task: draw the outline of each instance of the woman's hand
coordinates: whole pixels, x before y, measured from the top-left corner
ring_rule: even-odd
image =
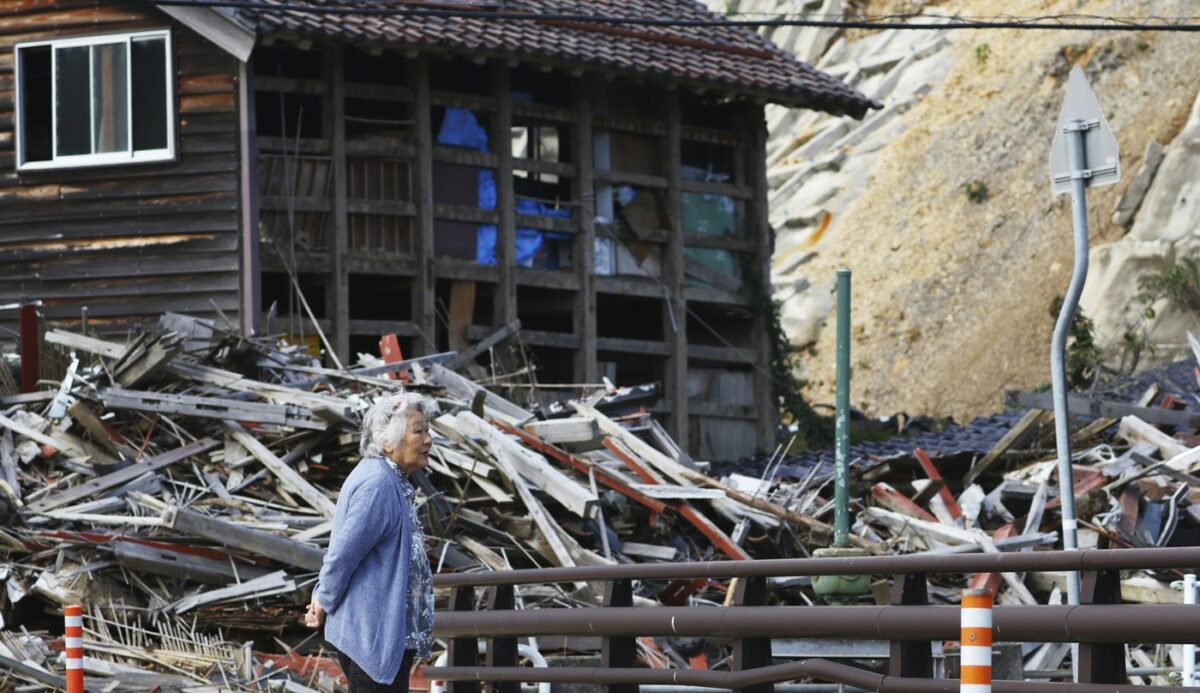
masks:
[[[307,627],[314,629],[320,628],[325,620],[325,611],[314,592],[310,603],[307,608],[304,619],[304,622]]]

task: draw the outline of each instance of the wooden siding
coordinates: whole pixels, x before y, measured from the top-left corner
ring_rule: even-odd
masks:
[[[6,0],[0,7],[0,305],[24,299],[41,299],[47,320],[74,324],[86,305],[93,329],[123,329],[137,320],[152,320],[166,310],[212,315],[214,304],[233,318],[239,314],[239,199],[236,59],[164,15],[141,4],[34,0]],[[14,45],[25,41],[113,33],[170,26],[175,81],[176,161],[151,164],[19,172],[15,170]],[[0,313],[0,328],[15,328],[15,313]]]

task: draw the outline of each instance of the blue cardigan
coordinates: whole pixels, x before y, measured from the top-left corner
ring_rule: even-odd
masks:
[[[383,458],[367,458],[358,463],[343,485],[337,502],[330,541],[319,576],[316,596],[326,612],[325,639],[352,660],[377,683],[391,683],[399,672],[405,649],[408,596],[408,566],[411,560],[411,519],[396,473]]]

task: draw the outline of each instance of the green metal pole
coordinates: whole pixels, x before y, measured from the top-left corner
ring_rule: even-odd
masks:
[[[837,272],[836,397],[835,460],[836,464],[835,481],[835,548],[849,547],[849,421],[851,368],[850,363],[850,316],[851,270],[841,267]]]

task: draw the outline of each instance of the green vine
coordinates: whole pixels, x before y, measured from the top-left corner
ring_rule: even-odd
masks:
[[[833,427],[832,418],[819,415],[803,396],[802,391],[806,383],[795,375],[800,363],[800,354],[792,344],[782,326],[781,315],[782,302],[768,299],[770,307],[766,328],[768,332],[770,351],[768,368],[771,376],[774,397],[784,421],[797,424],[797,439],[794,448],[805,449],[829,447],[833,442]]]
[[[1091,388],[1100,375],[1102,358],[1101,352],[1095,341],[1094,330],[1094,322],[1083,313],[1082,309],[1077,307],[1073,316],[1068,335],[1065,363],[1068,388],[1072,390],[1085,390]],[[1051,302],[1050,313],[1052,318],[1057,319],[1063,304],[1063,298],[1059,295]]]

